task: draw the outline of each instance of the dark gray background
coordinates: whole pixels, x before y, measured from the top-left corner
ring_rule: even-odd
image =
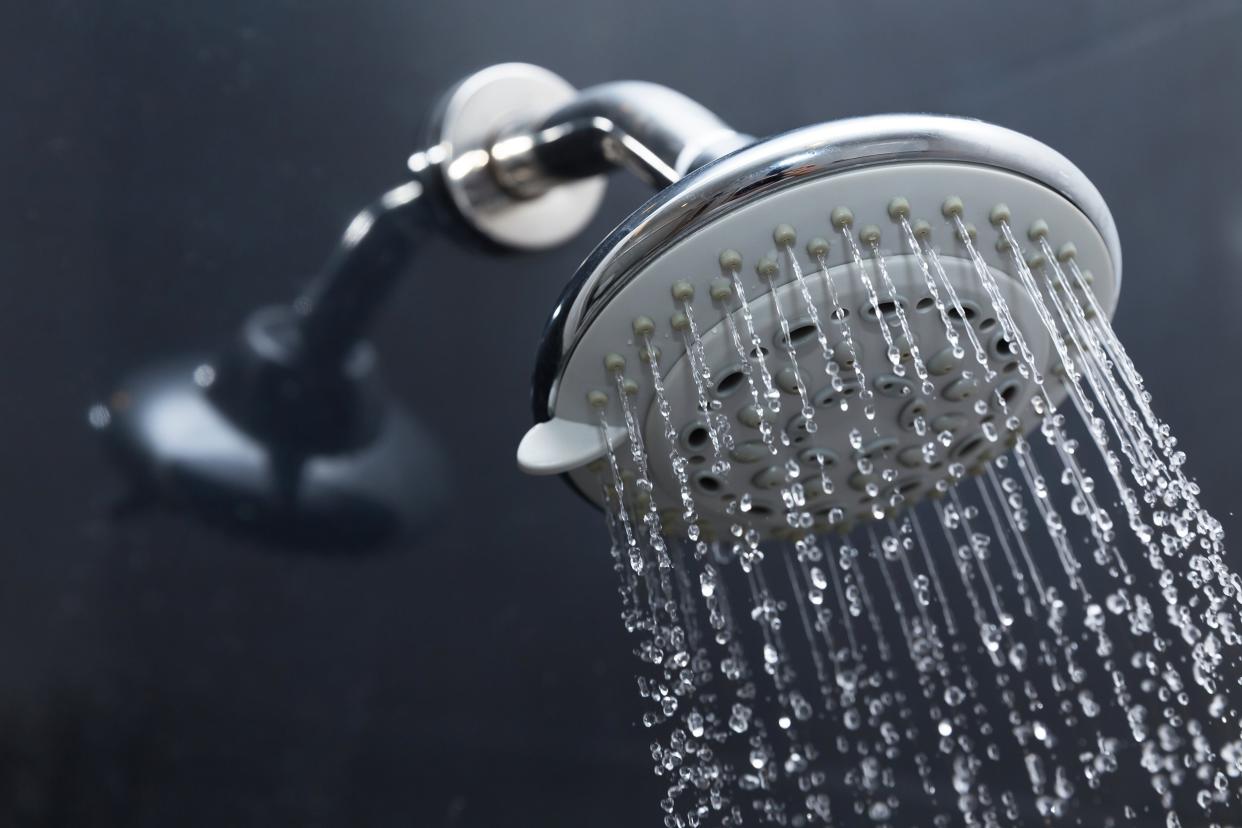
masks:
[[[209,2],[51,0],[9,8],[0,38],[0,429],[0,824],[628,826],[657,824],[658,785],[650,766],[600,520],[558,481],[523,479],[511,457],[528,420],[528,373],[538,334],[557,292],[588,248],[645,195],[640,185],[618,179],[600,218],[579,242],[549,255],[498,259],[437,241],[392,301],[374,333],[390,383],[452,450],[460,494],[436,531],[385,556],[338,559],[291,557],[164,514],[112,522],[107,509],[123,489],[85,427],[85,409],[125,370],[151,357],[221,341],[253,305],[283,299],[313,270],[353,211],[399,179],[433,97],[465,72],[502,59],[540,62],[580,85],[631,77],[666,82],[701,100],[740,128],[760,135],[842,115],[922,109],[981,117],[1037,136],[1077,161],[1111,203],[1127,263],[1117,326],[1188,453],[1208,507],[1236,534],[1239,315],[1242,295],[1242,4],[1235,2],[922,3],[724,2]]]

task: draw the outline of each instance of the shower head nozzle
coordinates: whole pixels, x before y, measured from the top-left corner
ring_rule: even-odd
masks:
[[[618,480],[666,523],[706,537],[723,537],[741,518],[778,536],[814,528],[845,530],[861,520],[885,518],[923,497],[937,497],[1036,425],[1044,399],[1054,405],[1064,396],[1062,348],[1040,323],[1063,286],[1045,278],[1051,260],[1082,279],[1071,287],[1076,301],[1111,315],[1120,283],[1120,249],[1111,217],[1099,193],[1067,159],[1030,137],[982,122],[942,116],[892,115],[852,119],[803,128],[752,144],[684,176],[624,222],[587,258],[552,315],[537,363],[534,396],[536,423],[519,446],[518,463],[531,474],[564,473],[581,492],[602,505],[614,492],[597,478],[615,454],[638,461],[617,464]],[[789,525],[792,496],[812,524]],[[672,462],[644,462],[641,451]]]

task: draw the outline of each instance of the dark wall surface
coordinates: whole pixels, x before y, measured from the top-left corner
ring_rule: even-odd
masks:
[[[221,342],[254,305],[286,299],[315,268],[353,212],[399,179],[434,96],[467,71],[505,59],[542,63],[580,86],[626,77],[670,83],[757,135],[836,117],[886,111],[937,111],[980,117],[1032,134],[1074,159],[1111,203],[1127,257],[1117,326],[1203,484],[1205,505],[1236,535],[1239,383],[1242,241],[1242,7],[1238,2],[1092,2],[1011,6],[978,3],[504,2],[48,2],[10,8],[0,41],[0,305],[0,573],[0,824],[99,825],[637,826],[658,824],[659,782],[652,776],[600,518],[558,481],[524,479],[512,456],[528,421],[529,372],[538,334],[560,288],[589,247],[645,195],[640,184],[617,179],[601,216],[581,240],[549,255],[499,258],[435,241],[386,309],[373,334],[390,383],[452,451],[457,487],[437,529],[382,556],[306,556],[271,550],[174,515],[109,516],[124,487],[86,427],[85,411],[124,371],[152,357]]]

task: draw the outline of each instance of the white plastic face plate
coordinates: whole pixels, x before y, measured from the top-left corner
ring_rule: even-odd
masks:
[[[927,495],[959,463],[968,470],[1006,447],[1008,414],[1019,414],[1024,432],[1038,419],[1028,402],[1037,389],[1020,371],[1015,347],[1005,343],[994,306],[941,208],[947,197],[957,196],[964,205],[963,218],[976,229],[976,247],[991,270],[1056,402],[1065,394],[1056,376],[1060,360],[1030,298],[1017,280],[1009,253],[997,250],[1001,232],[988,221],[995,204],[1010,207],[1011,225],[1029,257],[1037,248],[1025,233],[1034,220],[1046,221],[1053,248],[1073,241],[1079,266],[1093,275],[1092,286],[1101,307],[1110,315],[1116,303],[1116,282],[1103,240],[1083,214],[1058,194],[1031,180],[991,168],[941,163],[912,163],[851,171],[797,185],[724,216],[656,257],[600,312],[574,350],[558,384],[553,421],[545,426],[545,435],[578,422],[577,445],[547,440],[542,452],[550,470],[573,454],[572,480],[590,497],[600,500],[599,468],[585,468],[604,451],[596,428],[598,413],[587,399],[592,390],[609,395],[604,411],[622,457],[624,414],[604,357],[615,352],[626,358],[625,375],[639,385],[630,402],[642,424],[656,500],[667,521],[677,516],[681,499],[670,459],[674,450],[687,459],[691,493],[705,532],[721,536],[740,520],[734,501],[746,492],[754,497],[744,523],[771,530],[785,523],[780,491],[793,459],[817,525],[843,527],[874,512],[874,499],[900,489],[908,502]],[[724,323],[724,309],[710,298],[711,281],[720,278],[719,254],[728,248],[741,252],[744,261],[740,274],[769,369],[780,391],[780,412],[765,412],[775,431],[776,455],[768,450],[745,410],[754,403],[745,376],[736,376],[742,362]],[[852,210],[854,234],[871,224],[881,229],[880,249],[923,361],[932,368],[933,395],[923,395],[911,356],[904,357],[905,381],[894,377],[880,325],[888,323],[895,340],[902,337],[894,312],[876,314],[842,235],[828,218],[836,206]],[[719,402],[733,440],[727,473],[716,473],[681,333],[672,329],[669,317],[684,309],[670,289],[683,280],[695,287],[692,303],[713,381],[710,397]],[[926,219],[946,273],[971,318],[954,321],[965,355],[954,359],[921,269],[887,208],[898,195],[909,201],[912,220]],[[797,229],[795,251],[846,387],[844,395],[831,389],[824,358],[786,254],[776,249],[772,233],[782,223]],[[632,321],[639,316],[651,317],[676,438],[670,446]],[[776,300],[795,331],[797,367],[814,408],[815,434],[800,427],[801,404],[776,316]],[[826,261],[846,317],[835,321],[823,271],[804,246],[817,235],[832,243]],[[849,325],[876,413],[872,421],[863,416],[858,373],[850,370],[844,325]],[[969,323],[987,353],[995,378],[987,383],[964,328]],[[861,244],[866,271],[883,302],[891,301],[866,244]],[[767,255],[781,263],[780,275],[770,281],[757,276],[754,265]],[[735,296],[727,306],[750,352],[749,333]],[[812,449],[822,450],[833,493],[820,492],[820,469]],[[872,459],[872,474],[858,472],[860,453]],[[757,361],[751,357],[751,377],[764,391]],[[993,388],[1005,392],[1007,411],[994,400]],[[922,415],[926,434],[914,430],[915,412]],[[986,438],[986,422],[1000,435],[995,443]],[[924,456],[923,445],[934,441],[936,454]]]

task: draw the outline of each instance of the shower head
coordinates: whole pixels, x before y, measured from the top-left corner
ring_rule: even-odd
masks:
[[[1121,254],[1114,224],[1100,193],[1070,161],[1032,138],[983,122],[930,115],[890,115],[829,122],[755,142],[666,90],[624,83],[585,91],[542,123],[508,131],[495,176],[539,189],[617,160],[663,188],[607,237],[570,281],[547,326],[534,375],[534,425],[517,448],[522,469],[560,475],[604,510],[625,629],[633,634],[655,773],[667,781],[664,825],[949,824],[954,817],[923,810],[893,819],[904,800],[945,790],[969,824],[1000,824],[990,791],[1029,776],[1031,802],[1000,794],[1008,821],[1033,825],[1078,807],[1064,755],[1077,756],[1093,800],[1117,764],[1116,745],[1133,736],[1155,791],[1167,792],[1172,767],[1198,767],[1197,807],[1225,801],[1226,777],[1204,762],[1213,750],[1196,721],[1196,753],[1158,758],[1196,706],[1185,691],[1192,680],[1212,717],[1225,708],[1218,628],[1236,649],[1238,577],[1224,562],[1223,528],[1203,507],[1172,432],[1152,410],[1150,394],[1110,323],[1120,288]],[[1064,414],[1079,414],[1110,489],[1102,493]],[[1109,690],[1116,724],[1083,721],[1100,715],[1087,675]],[[1232,726],[1215,752],[1236,771],[1239,746]],[[1118,538],[1123,525],[1147,552],[1129,561]],[[1142,639],[1133,657],[1119,657],[1112,634]],[[1172,640],[1191,646],[1180,667],[1165,659]],[[1168,825],[1179,824],[1171,795],[1158,802]],[[1013,763],[994,740],[1007,730],[1013,737]],[[982,767],[1013,766],[987,781]]]
[[[926,115],[891,115],[829,122],[755,142],[667,90],[625,83],[586,90],[541,123],[504,132],[507,152],[493,153],[496,181],[520,181],[533,191],[619,161],[663,189],[603,240],[571,281],[547,325],[534,377],[534,419],[517,452],[527,472],[560,475],[604,510],[625,630],[633,634],[655,773],[667,781],[664,825],[948,824],[954,817],[922,810],[892,820],[905,799],[945,791],[969,823],[1000,823],[989,790],[1029,776],[1031,802],[1000,794],[1007,820],[1029,825],[1079,808],[1065,755],[1077,756],[1093,800],[1124,738],[1137,740],[1154,790],[1168,792],[1168,768],[1198,766],[1197,807],[1224,802],[1225,776],[1204,762],[1213,752],[1237,771],[1238,732],[1222,733],[1214,750],[1196,721],[1195,754],[1169,755],[1190,710],[1224,710],[1221,641],[1237,648],[1236,600],[1242,581],[1224,562],[1223,529],[1203,506],[1176,438],[1151,407],[1151,394],[1109,322],[1119,297],[1121,258],[1115,226],[1099,192],[1069,160],[1029,137],[978,121]],[[1109,491],[1101,490],[1065,412],[1078,413]],[[1114,725],[1084,721],[1101,715],[1087,676],[1110,694]],[[1133,657],[1119,657],[1112,635],[1141,639]],[[1147,554],[1129,557],[1119,539],[1127,530]],[[1179,824],[1172,795],[1157,803],[1169,825]],[[1165,658],[1173,641],[1189,645],[1178,667]],[[1013,737],[1012,763],[994,740],[1007,730]],[[985,765],[1012,768],[984,780]]]
[[[614,482],[598,483],[612,449],[628,457],[645,447],[652,460],[617,469],[643,513],[652,501],[667,532],[721,538],[740,520],[779,537],[813,528],[846,530],[861,520],[890,516],[909,503],[941,493],[1038,423],[1037,394],[1056,404],[1065,394],[1062,360],[1024,283],[1049,247],[1068,272],[1071,259],[1083,279],[1072,288],[1084,306],[1111,315],[1120,285],[1120,249],[1111,216],[1096,188],[1068,160],[1032,138],[984,122],[931,115],[884,115],[824,123],[762,140],[702,166],[666,188],[619,226],[585,261],[552,314],[539,355],[534,386],[535,424],[519,446],[518,461],[528,473],[561,473],[597,504],[616,495]],[[790,525],[791,495],[804,516]]]

